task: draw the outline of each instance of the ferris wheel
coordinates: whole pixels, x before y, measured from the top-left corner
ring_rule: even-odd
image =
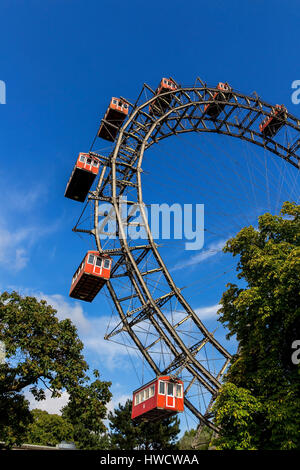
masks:
[[[158,157],[155,164],[146,157],[156,148],[160,148],[163,155],[168,154],[163,142],[167,137],[181,139],[188,133],[193,133],[200,140],[185,139],[183,149],[188,153],[192,149],[202,154],[201,161],[188,162],[188,156],[179,157],[182,172],[179,176],[179,187],[183,185],[190,191],[195,177],[210,167],[213,177],[207,185],[208,201],[214,196],[220,203],[220,214],[225,217],[227,197],[234,190],[223,175],[223,168],[234,160],[233,171],[240,169],[237,178],[242,186],[243,180],[249,177],[249,191],[246,195],[250,208],[256,204],[258,213],[263,210],[257,191],[265,194],[269,205],[276,201],[277,207],[284,198],[297,198],[297,181],[300,164],[300,120],[289,113],[284,105],[272,105],[265,102],[255,93],[248,95],[240,93],[228,83],[220,83],[214,87],[208,87],[199,77],[193,86],[181,86],[172,78],[163,78],[155,90],[145,83],[134,104],[123,97],[112,98],[89,151],[79,154],[64,195],[85,204],[73,232],[90,235],[94,239],[73,277],[70,292],[71,297],[91,302],[99,292],[106,292],[114,314],[113,322],[109,326],[104,339],[120,342],[136,354],[147,368],[151,380],[146,384],[139,384],[134,394],[133,406],[137,407],[132,415],[150,419],[158,419],[185,409],[197,421],[217,431],[212,419],[211,408],[221,386],[222,378],[231,359],[231,355],[214,332],[205,325],[196,309],[186,299],[184,286],[178,285],[163,259],[160,248],[151,231],[142,181],[147,175],[144,164],[154,173],[159,173]],[[245,144],[243,151],[245,159],[233,157],[226,147],[227,136],[234,137]],[[240,227],[246,224],[241,192],[239,188],[235,195],[236,207],[242,210],[234,216]],[[208,153],[216,146],[225,153],[224,163]],[[165,400],[161,406],[146,404],[159,395]],[[250,167],[250,161],[263,164],[256,175],[256,166]],[[212,223],[206,231],[213,236],[217,229]],[[136,236],[138,229],[144,231],[144,241]],[[104,140],[110,147],[98,149]],[[273,154],[273,175],[269,161]],[[233,225],[231,219],[228,224],[228,235]],[[204,135],[208,136],[209,142],[204,145]],[[105,230],[106,226],[114,227],[113,231]],[[207,286],[208,282],[205,276],[202,282]],[[256,159],[256,148],[260,153]]]

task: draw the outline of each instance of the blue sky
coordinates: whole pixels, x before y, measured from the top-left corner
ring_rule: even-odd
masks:
[[[57,308],[59,317],[72,317],[85,344],[85,354],[91,368],[98,367],[104,379],[113,381],[114,405],[128,396],[140,383],[125,348],[103,340],[111,312],[106,296],[101,293],[92,304],[79,303],[68,297],[71,278],[90,243],[71,232],[81,210],[81,205],[62,196],[77,154],[88,150],[111,96],[123,96],[134,102],[145,81],[155,89],[162,76],[172,76],[183,85],[192,85],[198,75],[213,87],[220,81],[228,81],[233,87],[246,94],[256,91],[266,102],[285,103],[292,114],[300,115],[300,108],[291,101],[291,83],[299,78],[298,51],[299,2],[291,0],[283,4],[280,0],[225,1],[153,2],[146,5],[138,1],[47,0],[41,1],[2,0],[1,5],[1,44],[0,79],[6,83],[6,105],[0,105],[0,148],[2,159],[0,170],[1,203],[0,210],[0,290],[15,288],[23,293],[44,297]],[[149,151],[149,158],[145,159],[144,197],[147,202],[205,203],[205,219],[208,230],[202,252],[185,252],[183,243],[175,240],[162,246],[162,253],[179,286],[186,286],[186,297],[209,328],[214,329],[217,325],[215,312],[226,283],[235,279],[235,261],[220,252],[223,242],[243,226],[255,222],[257,215],[267,209],[276,211],[284,199],[298,193],[295,173],[280,162],[245,144],[214,137],[185,136],[165,142]],[[235,343],[226,344],[224,330],[220,325],[217,334],[233,352]],[[107,143],[103,142],[97,146],[105,151]],[[57,409],[47,401],[48,410]]]

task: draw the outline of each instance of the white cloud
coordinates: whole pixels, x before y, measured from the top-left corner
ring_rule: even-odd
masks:
[[[221,305],[219,304],[215,304],[215,305],[204,307],[202,307],[195,309],[195,312],[200,319],[200,320],[217,319],[217,312],[221,307]]]
[[[29,409],[37,409],[44,410],[51,414],[56,414],[61,415],[62,408],[67,405],[69,399],[69,395],[66,391],[62,393],[61,397],[55,398],[51,398],[51,393],[49,390],[45,390],[46,399],[41,401],[35,400],[32,394],[29,390],[25,392],[25,397],[29,402]],[[114,395],[110,401],[107,405],[107,413],[112,412],[121,405],[124,405],[128,399],[132,399],[132,395],[126,394],[119,395]],[[104,420],[104,423],[107,427],[109,423],[108,420]]]
[[[40,299],[44,299],[50,305],[57,310],[57,315],[60,320],[68,318],[74,323],[78,330],[78,333],[87,351],[96,353],[100,364],[106,366],[109,370],[118,369],[124,371],[125,368],[131,369],[132,365],[128,358],[128,351],[124,345],[104,340],[104,336],[110,316],[93,317],[89,317],[84,310],[82,303],[67,299],[63,296],[59,294],[27,293],[27,295],[33,295]],[[29,400],[31,409],[38,408],[46,411],[50,413],[60,414],[61,410],[68,402],[69,396],[67,392],[63,392],[61,398],[51,398],[51,392],[45,389],[46,399],[42,401],[36,401],[28,389],[24,395]],[[214,305],[196,308],[195,312],[201,320],[217,319],[217,311],[220,307],[219,303]],[[107,407],[108,412],[114,410],[120,404],[124,405],[127,400],[132,398],[132,395],[127,393],[117,393],[112,398]],[[114,324],[111,324],[111,329],[119,322],[116,317]],[[109,422],[105,419],[105,426]],[[134,350],[133,354],[137,353]]]
[[[107,407],[107,411],[109,412],[113,412],[114,410],[114,409],[118,408],[119,404],[124,405],[128,399],[132,399],[132,395],[127,394],[123,394],[118,396],[113,396],[112,400],[108,403]]]
[[[115,409],[119,407],[120,404],[124,406],[126,402],[128,399],[132,399],[132,395],[127,394],[123,394],[121,395],[114,395],[110,402],[107,405],[107,417],[109,413],[110,412],[114,412]],[[107,419],[104,420],[104,424],[108,429],[109,427],[109,420]]]
[[[21,212],[28,212],[32,211],[33,207],[39,205],[44,201],[48,191],[46,185],[41,183],[35,182],[34,186],[29,188],[24,186],[24,182],[21,184],[14,184],[13,188],[10,184],[4,192],[6,203],[10,210]]]
[[[22,248],[18,248],[16,249],[15,258],[15,269],[18,271],[23,269],[27,264],[29,260],[29,257],[26,250]]]
[[[18,229],[13,231],[8,229],[5,227],[0,227],[0,264],[8,268],[19,271],[25,267],[27,263],[29,258],[27,253],[28,247],[33,239],[34,233],[33,228],[26,228]]]
[[[29,408],[32,409],[36,409],[36,408],[47,411],[48,413],[55,414],[60,414],[63,407],[67,405],[69,399],[69,395],[66,391],[62,392],[61,397],[55,398],[51,398],[51,391],[46,389],[45,391],[46,399],[41,401],[35,400],[31,392],[27,391],[25,393],[25,397],[29,402]]]
[[[123,370],[132,367],[128,354],[130,354],[132,359],[136,360],[138,352],[129,348],[124,345],[126,337],[127,339],[126,344],[129,344],[128,337],[125,333],[112,338],[110,341],[103,339],[107,329],[107,325],[110,325],[109,332],[119,323],[119,319],[115,316],[113,322],[109,316],[105,315],[97,317],[90,317],[84,312],[82,304],[76,301],[68,300],[63,296],[58,294],[50,295],[39,293],[37,297],[45,300],[57,310],[57,315],[59,319],[69,318],[77,328],[79,336],[82,341],[87,352],[96,354],[100,363],[110,370],[118,369]],[[217,320],[217,312],[220,307],[219,303],[214,305],[196,308],[195,312],[201,320]],[[170,322],[174,324],[185,316],[182,312],[176,312],[172,314],[172,319],[169,311],[166,315]]]
[[[78,330],[82,334],[89,334],[91,327],[91,323],[85,315],[82,304],[78,302],[74,301],[67,301],[64,296],[58,294],[48,295],[40,292],[37,296],[39,299],[43,299],[57,311],[57,316],[60,320],[68,318],[74,323]]]
[[[82,303],[72,300],[68,300],[63,296],[59,294],[48,295],[40,292],[34,295],[40,299],[43,299],[57,311],[57,316],[60,320],[69,318],[78,330],[78,334],[87,351],[97,354],[102,363],[109,369],[129,367],[128,362],[128,351],[124,345],[119,343],[123,343],[124,337],[118,336],[115,339],[118,343],[103,339],[109,324],[110,330],[121,321],[116,317],[112,320],[110,316],[89,317],[84,311]]]
[[[117,344],[103,339],[107,325],[110,320],[110,316],[102,316],[97,318],[89,317],[84,311],[82,303],[67,299],[63,296],[59,294],[45,294],[41,292],[38,293],[26,290],[26,295],[33,295],[39,299],[43,299],[57,311],[57,317],[61,320],[69,318],[78,330],[78,334],[88,352],[96,353],[101,364],[106,366],[110,370],[119,368],[123,370],[131,367],[126,347],[121,344]],[[29,400],[31,409],[38,408],[46,411],[49,413],[60,414],[61,409],[67,404],[69,397],[68,392],[63,392],[61,398],[51,398],[51,392],[45,389],[46,399],[41,401],[36,401],[28,389],[25,393],[25,397]],[[124,404],[128,398],[133,398],[127,394],[121,394],[113,397],[107,407],[108,411],[112,411],[117,407],[119,403]],[[112,327],[119,322],[117,317]],[[108,421],[104,424],[108,425]]]
[[[105,364],[106,367],[111,370],[117,368],[122,369],[130,367],[128,359],[128,350],[123,343],[124,337],[117,336],[111,340],[104,340],[104,332],[106,331],[106,327],[109,321],[109,317],[102,317],[98,320],[91,320],[91,329],[89,334],[83,336],[82,340],[85,346],[88,350],[98,354],[102,364]]]
[[[0,265],[5,268],[14,271],[20,271],[26,267],[30,259],[31,249],[41,238],[53,233],[58,229],[63,219],[58,220],[51,222],[36,223],[37,210],[46,196],[48,191],[45,184],[36,184],[32,187],[25,184],[17,185],[14,183],[9,184],[1,178],[0,184],[2,193],[2,199],[6,202],[1,206],[0,221]]]
[[[30,250],[35,243],[42,237],[46,236],[56,231],[60,222],[58,221],[44,227],[40,226],[32,225],[23,226],[22,228],[18,228],[12,229],[8,227],[6,222],[0,219],[0,264],[7,269],[15,271],[19,271],[26,267],[30,258]]]
[[[225,244],[228,239],[223,239],[209,245],[207,249],[200,252],[195,255],[176,264],[171,270],[172,271],[178,270],[190,266],[196,265],[207,259],[216,255],[221,252]]]

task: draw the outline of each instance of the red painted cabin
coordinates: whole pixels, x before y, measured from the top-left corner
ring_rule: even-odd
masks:
[[[98,251],[88,251],[80,265],[73,276],[69,295],[74,298],[86,301],[91,302],[110,277],[112,259],[107,255],[100,254]]]
[[[178,379],[172,380],[170,376],[160,376],[133,392],[132,414],[131,416],[133,420],[150,421],[154,421],[166,418],[183,411],[184,409],[184,389],[183,382]]]
[[[226,105],[227,104],[219,104],[218,101],[224,101],[224,100],[228,101],[231,99],[232,95],[231,91],[232,89],[228,83],[227,82],[225,83],[219,82],[217,86],[217,89],[221,91],[222,93],[218,92],[214,93],[213,98],[215,101],[215,103],[210,103],[204,106],[204,113],[208,114],[210,117],[215,118],[222,112]]]
[[[112,142],[114,141],[119,130],[128,114],[129,108],[129,104],[125,100],[118,98],[113,97],[102,121],[98,132],[98,136],[104,139]]]
[[[285,123],[287,110],[285,106],[276,104],[273,108],[269,116],[266,116],[259,126],[260,132],[266,137],[273,137],[280,129]]]
[[[167,95],[160,98],[159,95],[170,91],[174,91],[178,88],[176,84],[171,78],[162,78],[160,83],[155,92],[155,94],[157,97],[149,106],[149,110],[150,114],[160,115],[164,113],[169,106],[172,100],[172,95]]]
[[[100,161],[97,157],[92,157],[86,153],[79,153],[79,155],[76,162],[66,187],[65,193],[65,197],[82,202],[84,202],[97,174],[98,174]]]

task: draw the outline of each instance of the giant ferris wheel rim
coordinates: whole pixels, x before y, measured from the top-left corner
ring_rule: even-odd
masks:
[[[98,155],[104,166],[95,191],[91,193],[89,198],[94,204],[94,228],[91,233],[95,236],[97,250],[104,252],[97,231],[99,215],[99,203],[104,200],[111,203],[117,217],[120,248],[115,250],[120,256],[115,272],[123,263],[128,271],[128,280],[141,304],[141,312],[133,312],[131,316],[136,314],[137,321],[144,318],[149,320],[173,355],[175,360],[164,371],[159,368],[136,334],[133,328],[136,324],[122,308],[121,302],[111,280],[107,282],[107,287],[124,329],[129,335],[155,374],[160,375],[185,367],[194,379],[210,392],[214,400],[220,388],[220,380],[232,357],[215,338],[211,335],[184,298],[181,291],[176,285],[159,253],[157,245],[154,241],[143,211],[142,180],[141,182],[142,166],[145,151],[153,145],[168,137],[191,132],[207,132],[221,134],[238,138],[260,146],[280,157],[296,168],[300,169],[300,157],[290,143],[286,145],[278,139],[264,138],[254,125],[270,113],[274,106],[262,100],[257,96],[248,96],[233,90],[231,100],[227,101],[223,92],[223,100],[218,100],[218,105],[224,105],[223,118],[210,119],[201,110],[204,105],[214,103],[213,97],[218,88],[208,87],[201,82],[201,87],[180,87],[175,90],[161,94],[160,98],[171,97],[172,101],[167,110],[159,116],[151,115],[145,111],[156,99],[155,92],[147,85],[147,89],[153,92],[153,96],[140,104],[131,105],[133,110],[120,128],[113,150],[108,157]],[[165,300],[153,298],[144,279],[145,274],[140,272],[138,259],[135,255],[135,249],[140,253],[152,253],[170,288],[170,298],[175,296],[199,330],[202,340],[191,348],[186,346],[161,310]],[[123,222],[118,207],[118,202],[128,187],[136,191],[136,203],[140,205],[147,232],[148,245],[133,248],[128,245],[124,232]],[[203,342],[212,344],[224,358],[224,363],[217,375],[213,376],[204,366],[197,361],[195,351],[203,346]],[[209,409],[204,415],[185,397],[185,404],[198,419],[215,431],[216,429],[209,416]],[[285,125],[300,135],[300,119],[286,112]],[[241,110],[246,113],[241,122],[229,120],[235,110]],[[119,181],[117,174],[122,167],[123,178]],[[123,150],[128,158],[121,159],[120,155]]]
[[[206,127],[200,128],[191,127],[184,130],[173,130],[168,134],[154,139],[147,148],[165,138],[174,135],[186,132],[214,132],[243,139],[265,148],[289,162],[298,169],[300,169],[300,156],[291,151],[273,139],[264,139],[260,133],[251,127],[228,121],[227,126],[237,129],[241,132],[234,133],[229,131],[224,131],[222,128],[227,121],[227,116],[223,119],[217,119],[213,120],[208,118],[207,121],[220,125],[211,129]],[[170,106],[168,110],[159,117],[152,119],[153,124],[152,129],[142,143],[150,138],[153,131],[159,124],[175,112],[182,111],[190,107],[199,107],[201,105],[215,103],[212,97],[214,92],[219,91],[217,88],[201,87],[186,87],[165,93],[159,96],[176,96],[178,101],[177,94],[184,94],[192,92],[198,94],[204,93],[204,98],[207,92],[212,99],[192,100],[179,106]],[[234,109],[243,109],[258,114],[254,122],[260,117],[264,117],[268,115],[275,105],[262,100],[258,96],[256,97],[243,94],[232,89],[232,95],[233,101],[218,101],[219,104],[232,108],[231,114]],[[132,122],[136,120],[139,113],[149,106],[155,100],[154,96],[135,108],[121,128],[114,148],[111,154],[112,161],[116,158],[123,134]],[[300,119],[290,113],[286,112],[286,117],[285,126],[300,132]],[[257,140],[250,137],[247,140],[244,135],[246,132],[258,138]],[[177,120],[182,120],[182,115],[176,117]],[[282,150],[286,155],[280,153],[277,148]],[[252,116],[250,113],[248,119]],[[129,134],[134,135],[132,131]],[[267,145],[273,145],[273,148]],[[290,157],[294,158],[293,161]]]

